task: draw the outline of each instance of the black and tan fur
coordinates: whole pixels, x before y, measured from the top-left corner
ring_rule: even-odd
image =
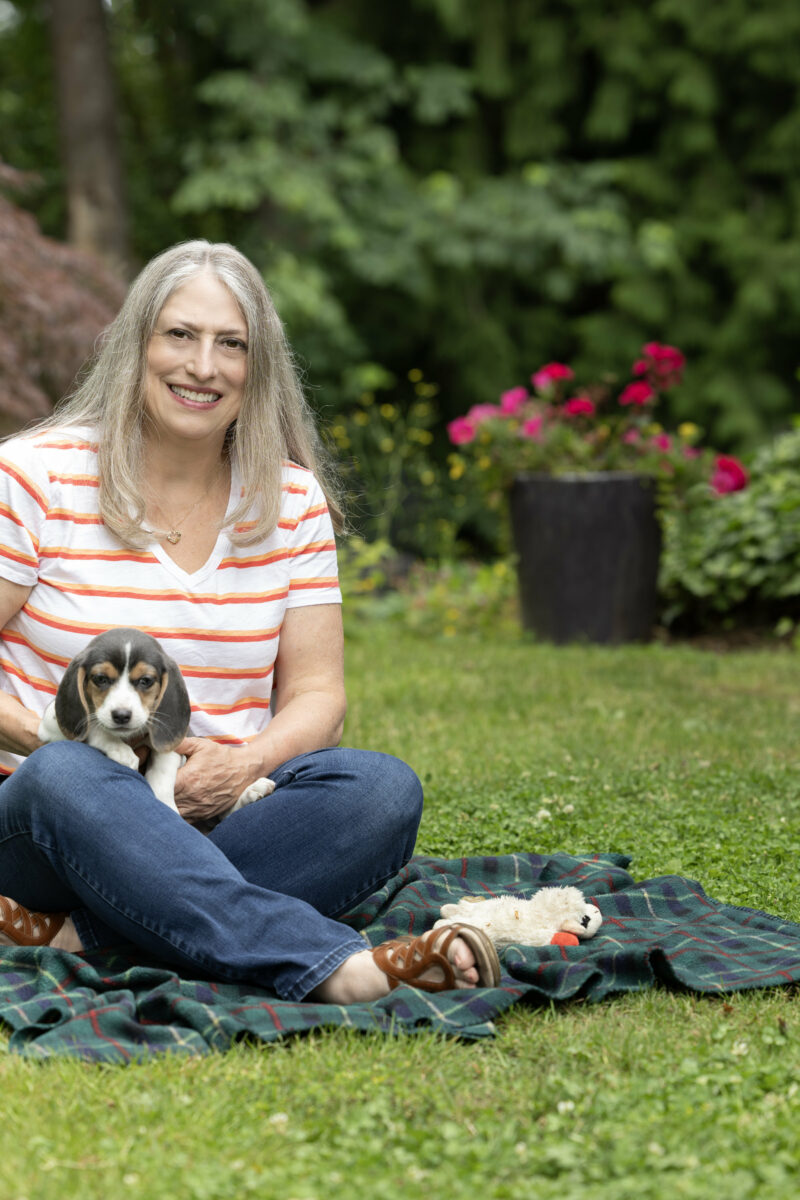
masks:
[[[88,743],[122,765],[138,770],[140,760],[135,750],[143,745],[151,749],[144,775],[159,800],[177,811],[174,799],[175,778],[182,759],[175,749],[188,733],[191,711],[187,690],[177,664],[166,655],[156,639],[136,628],[114,628],[96,637],[69,663],[54,700],[48,707],[39,726],[40,741],[75,740]],[[234,806],[235,810],[273,791],[274,783],[263,777],[247,788]]]

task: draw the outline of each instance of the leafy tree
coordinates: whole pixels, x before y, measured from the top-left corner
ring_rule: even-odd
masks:
[[[376,362],[400,379],[414,366],[442,385],[438,401],[443,420],[520,382],[541,362],[560,358],[595,376],[631,359],[643,341],[668,340],[686,352],[690,368],[669,420],[696,420],[719,447],[736,447],[781,424],[792,407],[800,296],[795,163],[800,145],[800,60],[796,54],[800,12],[794,0],[722,0],[710,7],[687,0],[607,0],[599,6],[580,0],[410,0],[401,8],[359,0],[112,0],[111,31],[119,81],[134,247],[140,259],[178,238],[200,234],[237,242],[265,270],[321,405],[348,405]],[[14,17],[0,37],[0,130],[9,162],[42,168],[47,185],[35,203],[48,231],[57,231],[60,205],[52,135],[52,98],[40,53],[41,0],[5,0]]]
[[[42,236],[32,216],[20,210],[0,193],[0,244],[14,249],[0,254],[0,432],[5,434],[50,411],[52,406],[69,388],[79,368],[92,351],[98,334],[112,320],[125,292],[121,283],[95,257]],[[0,162],[0,187],[18,192],[26,186],[26,179]]]

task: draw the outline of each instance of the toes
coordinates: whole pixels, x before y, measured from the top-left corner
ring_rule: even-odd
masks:
[[[451,963],[458,973],[457,986],[476,986],[479,981],[479,976],[474,955],[467,943],[460,938],[456,938],[451,945],[448,956]]]

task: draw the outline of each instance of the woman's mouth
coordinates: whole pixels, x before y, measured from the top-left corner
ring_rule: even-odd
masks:
[[[206,389],[199,390],[180,385],[168,384],[169,390],[176,396],[189,405],[195,405],[199,407],[213,404],[220,400],[222,394],[218,392]]]

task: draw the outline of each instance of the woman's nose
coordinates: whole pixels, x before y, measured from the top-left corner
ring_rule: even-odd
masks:
[[[215,348],[214,342],[199,338],[192,345],[192,351],[187,362],[187,367],[195,377],[201,380],[206,380],[213,377],[217,371]]]

